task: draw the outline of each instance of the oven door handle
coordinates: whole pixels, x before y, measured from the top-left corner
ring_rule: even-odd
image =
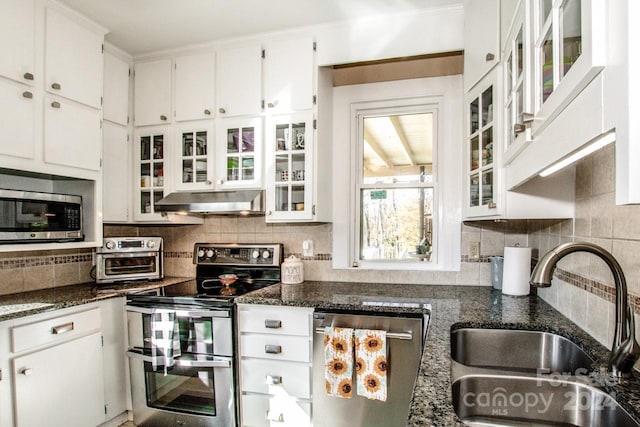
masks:
[[[223,358],[214,358],[210,360],[190,360],[174,358],[174,365],[180,367],[225,368],[231,368],[231,360]],[[153,363],[157,366],[164,366],[164,356],[152,356],[143,354],[141,351],[135,350],[128,350],[127,355],[128,357],[141,360],[145,362]]]
[[[229,310],[210,310],[212,309],[198,311],[186,310],[175,307],[168,308],[165,310],[175,312],[177,317],[190,317],[195,318],[218,317],[230,317]],[[145,314],[152,314],[157,313],[160,308],[159,306],[152,307],[148,307],[136,305],[127,305],[126,308],[127,311]]]

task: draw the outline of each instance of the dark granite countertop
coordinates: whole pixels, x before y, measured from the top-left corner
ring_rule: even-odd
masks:
[[[166,286],[188,282],[195,279],[185,277],[167,277],[163,280],[122,284],[97,285],[93,283],[86,283],[7,295],[0,296],[0,321],[3,321],[40,313],[93,302],[120,296],[136,291],[151,290]]]
[[[452,328],[467,327],[480,327],[537,330],[552,332],[570,339],[593,357],[597,366],[606,367],[609,351],[587,333],[535,295],[522,297],[507,296],[488,287],[446,286],[356,283],[306,282],[296,285],[274,285],[237,298],[237,303],[301,306],[326,309],[384,311],[414,311],[418,309],[384,306],[362,305],[366,302],[431,304],[431,315],[427,339],[409,410],[407,426],[464,426],[454,412],[451,396],[450,363],[450,332]],[[635,378],[613,385],[608,382],[606,389],[614,394],[617,401],[636,418],[640,419],[640,374],[636,374]]]

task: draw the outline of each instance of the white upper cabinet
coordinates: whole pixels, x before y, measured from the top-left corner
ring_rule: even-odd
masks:
[[[105,53],[104,60],[104,90],[103,119],[125,126],[128,124],[129,86],[129,63],[109,53]]]
[[[313,41],[311,37],[303,37],[295,39],[279,40],[267,43],[265,47],[264,78],[265,103],[266,111],[272,113],[285,113],[304,110],[313,108],[314,100],[314,68],[315,50]]]
[[[194,190],[211,189],[213,186],[212,175],[213,177],[213,159],[211,151],[213,144],[213,123],[210,121],[201,121],[199,122],[187,123],[176,126],[174,146],[170,153],[174,160],[175,165],[174,170],[179,171],[179,175],[175,177],[174,186],[176,190]]]
[[[134,122],[135,126],[141,126],[170,123],[171,119],[170,115],[171,111],[171,59],[162,59],[156,61],[139,63],[135,64],[134,81],[134,111],[135,109]]]
[[[186,55],[175,58],[175,120],[178,121],[213,118],[215,105],[215,56],[212,52],[194,55]]]
[[[219,115],[223,117],[242,115],[256,115],[261,113],[262,72],[262,48],[258,43],[219,50],[217,57],[217,110]]]
[[[95,108],[101,108],[102,91],[103,55],[102,50],[103,34],[95,32],[49,6],[46,10],[45,71],[45,88],[50,93],[62,96]]]
[[[34,0],[0,0],[0,44],[0,75],[25,83],[32,84],[35,72],[34,61],[34,33]]]
[[[129,219],[128,214],[131,167],[130,160],[131,149],[128,139],[127,129],[105,121],[103,131],[103,220],[107,222],[125,222]]]
[[[498,64],[500,48],[499,44],[500,10],[499,0],[465,0],[463,4],[464,8],[464,87],[465,93],[469,90],[496,65]]]
[[[0,155],[12,156],[30,159],[34,158],[34,94],[31,88],[11,82],[0,79],[0,115],[3,119],[0,129]]]
[[[47,96],[45,100],[44,125],[45,141],[44,148],[44,162],[81,169],[85,169],[97,171],[101,170],[101,140],[100,111],[65,100],[60,100]]]
[[[263,161],[262,152],[263,142],[261,117],[254,117],[250,118],[232,118],[220,120],[218,128],[216,148],[217,170],[216,189],[256,188],[260,188],[262,183],[262,167]]]

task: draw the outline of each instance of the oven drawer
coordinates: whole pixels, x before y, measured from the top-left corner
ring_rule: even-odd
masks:
[[[20,326],[13,327],[11,332],[12,336],[12,351],[16,353],[44,345],[50,345],[73,338],[85,335],[101,329],[101,317],[99,308],[94,308],[89,310],[43,320]]]
[[[273,397],[256,395],[243,395],[241,404],[242,410],[242,425],[254,427],[309,427],[311,424],[311,402],[298,400],[294,398],[286,396]]]
[[[244,391],[267,394],[284,395],[302,398],[311,398],[311,367],[307,365],[291,363],[286,363],[279,361],[270,361],[251,359],[245,359],[241,361],[241,389]]]
[[[284,360],[302,362],[311,362],[311,342],[309,338],[305,337],[283,336],[255,334],[242,335],[240,339],[240,353],[242,357],[251,357],[278,360]]]
[[[239,305],[239,324],[240,332],[251,332],[267,334],[310,336],[312,325],[312,309],[279,306],[275,307],[271,306]]]

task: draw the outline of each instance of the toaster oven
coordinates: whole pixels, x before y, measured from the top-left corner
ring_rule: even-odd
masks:
[[[103,246],[96,251],[96,284],[149,280],[158,280],[163,278],[163,250],[161,237],[112,237],[103,239]]]

